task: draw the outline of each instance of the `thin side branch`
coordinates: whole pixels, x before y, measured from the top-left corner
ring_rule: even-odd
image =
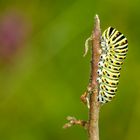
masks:
[[[62,127],[64,128],[68,128],[75,125],[79,125],[85,128],[86,130],[88,127],[88,122],[83,120],[78,120],[74,117],[69,116],[67,117],[68,123],[67,123]]]
[[[100,21],[98,15],[96,15],[95,18],[95,22],[94,29],[92,35],[93,41],[92,48],[92,52],[91,69],[91,84],[90,86],[92,90],[92,93],[90,98],[90,102],[89,117],[89,126],[88,128],[89,140],[99,140],[99,129],[98,124],[99,116],[100,104],[97,100],[98,92],[98,84],[96,80],[98,76],[97,72],[98,68],[98,64],[100,55],[100,38],[101,34],[100,25]]]

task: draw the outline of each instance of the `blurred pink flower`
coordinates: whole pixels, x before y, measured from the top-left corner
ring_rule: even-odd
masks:
[[[3,16],[0,20],[0,58],[9,59],[20,49],[23,44],[29,33],[29,28],[27,23],[23,17],[23,16],[18,14],[14,12],[13,13],[9,13]]]

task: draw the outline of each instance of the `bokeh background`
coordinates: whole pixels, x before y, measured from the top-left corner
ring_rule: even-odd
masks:
[[[88,109],[80,102],[80,96],[85,90],[89,80],[90,64],[89,66],[90,57],[90,53],[84,58],[82,57],[84,49],[85,40],[89,37],[93,28],[93,20],[96,13],[100,16],[102,31],[111,26],[116,28],[125,34],[129,42],[129,53],[121,72],[120,82],[116,98],[110,103],[103,106],[100,113],[100,136],[101,140],[125,140],[140,139],[139,130],[140,132],[140,87],[140,73],[139,75],[140,67],[140,0],[129,1],[131,0],[119,0],[115,1],[111,0],[89,0],[85,1],[79,0],[21,0],[20,1],[14,0],[1,0],[0,3],[0,139],[3,140],[87,140],[87,132],[82,128],[77,126],[64,130],[62,128],[63,124],[66,123],[65,117],[69,115],[86,120],[88,119]]]

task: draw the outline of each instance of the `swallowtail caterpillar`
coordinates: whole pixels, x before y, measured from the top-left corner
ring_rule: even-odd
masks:
[[[98,89],[99,89],[98,97],[98,101],[103,104],[108,102],[112,100],[112,99],[115,95],[116,94],[119,81],[120,73],[121,68],[124,61],[126,57],[126,55],[128,51],[128,42],[125,36],[113,27],[108,27],[103,33],[101,37],[101,53],[99,62],[98,67],[98,76],[97,80],[99,85]],[[85,52],[84,56],[87,53],[90,41],[92,40],[91,37],[90,38],[86,40],[85,47]],[[89,100],[88,97],[87,100]]]

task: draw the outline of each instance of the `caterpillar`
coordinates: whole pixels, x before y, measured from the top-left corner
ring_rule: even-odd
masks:
[[[112,100],[115,95],[117,91],[117,87],[119,82],[120,72],[121,68],[125,58],[128,51],[128,42],[125,36],[113,27],[108,27],[103,33],[101,39],[101,54],[98,66],[98,76],[97,80],[99,84],[99,86],[98,101],[101,103],[106,103]]]

